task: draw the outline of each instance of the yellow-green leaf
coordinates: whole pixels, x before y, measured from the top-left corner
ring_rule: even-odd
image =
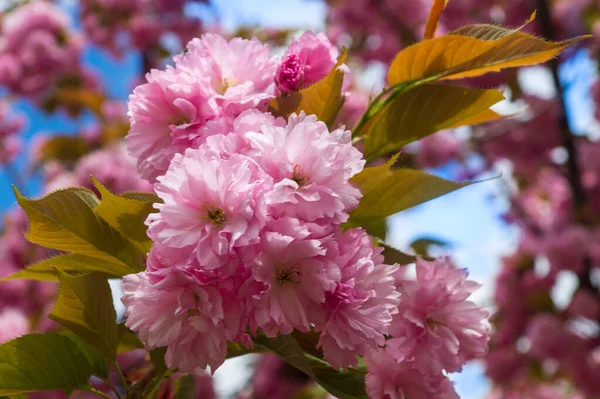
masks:
[[[350,215],[350,223],[360,226],[374,218],[378,219],[387,217],[394,214],[425,202],[466,186],[471,183],[461,183],[449,181],[418,170],[404,169],[397,169],[392,171],[389,177],[383,180],[376,186],[367,191],[363,191],[363,196],[358,206]]]
[[[424,84],[399,95],[376,114],[371,122],[360,132],[366,135],[365,144],[365,158],[370,159],[394,151],[409,143],[446,128],[459,126],[470,120],[482,121],[482,116],[488,116],[496,118],[497,114],[487,112],[488,108],[505,98],[499,90],[488,90],[437,84]]]
[[[363,193],[367,192],[376,187],[380,184],[382,180],[386,179],[392,175],[392,167],[396,162],[400,154],[394,154],[388,161],[381,165],[370,167],[366,167],[359,173],[353,176],[350,181],[360,186]]]
[[[154,200],[144,200],[131,197],[118,196],[113,194],[108,190],[96,179],[92,177],[94,185],[101,195],[101,199],[100,204],[93,210],[116,230],[126,237],[142,252],[149,252],[152,242],[146,233],[147,228],[144,222],[149,214],[158,211],[153,208]]]
[[[115,360],[117,347],[119,339],[114,306],[110,288],[105,277],[95,273],[79,275],[70,275],[57,270],[60,286],[58,299],[49,317],[74,333],[83,340],[95,348],[102,356],[111,361]]]
[[[446,127],[446,129],[451,129],[462,126],[473,126],[501,119],[511,115],[501,115],[490,109],[487,109],[473,116],[460,121],[453,125]]]
[[[75,342],[66,335],[54,333],[46,334],[28,334],[0,345],[0,395],[15,395],[23,393],[44,390],[63,390],[68,391],[89,388],[88,380],[97,367],[90,360],[96,356],[94,353],[84,354],[84,346]],[[86,350],[93,351],[89,346]]]
[[[15,273],[0,279],[0,281],[7,280],[22,279],[48,281],[57,281],[58,277],[55,270],[71,273],[74,272],[94,272],[104,274],[111,277],[121,277],[128,274],[136,273],[138,271],[120,262],[113,262],[78,254],[61,254],[30,265],[20,270]]]
[[[458,35],[467,36],[483,40],[496,40],[513,34],[521,30],[535,19],[536,15],[536,11],[534,11],[526,22],[521,26],[515,29],[504,27],[499,25],[485,24],[475,24],[464,26],[449,33],[449,35]]]
[[[273,114],[277,116],[282,116],[286,118],[293,113],[298,113],[303,110],[307,115],[315,114],[319,120],[324,121],[329,127],[333,123],[344,101],[344,97],[342,91],[342,86],[345,72],[341,67],[345,60],[348,52],[344,49],[332,71],[325,78],[311,86],[302,90],[278,97],[272,100],[270,104],[270,109]]]
[[[71,188],[53,192],[42,198],[35,200],[25,198],[15,189],[17,200],[28,216],[30,223],[29,231],[26,236],[29,241],[53,249],[80,254],[108,262],[120,264],[133,270],[138,271],[143,269],[143,254],[122,235],[94,212],[94,208],[98,205],[99,201],[92,191],[81,188]]]
[[[496,72],[506,68],[526,66],[542,63],[551,59],[563,50],[584,40],[587,36],[579,37],[562,42],[549,42],[531,35],[515,30],[513,33],[496,40],[484,40],[474,37],[462,35],[449,35],[422,41],[403,50],[397,54],[390,67],[388,74],[388,84],[393,85],[402,83],[422,81],[431,81],[439,79],[460,79],[470,77],[479,76],[489,72]],[[498,30],[494,28],[490,35],[499,35]],[[484,31],[480,31],[479,37],[487,37]]]

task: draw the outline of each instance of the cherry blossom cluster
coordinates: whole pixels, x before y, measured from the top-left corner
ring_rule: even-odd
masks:
[[[212,33],[190,41],[185,52],[174,58],[174,66],[149,72],[146,83],[136,88],[129,102],[131,129],[126,139],[142,176],[154,183],[154,190],[161,201],[146,222],[153,243],[144,273],[125,276],[123,285],[126,322],[148,348],[167,347],[165,358],[168,367],[185,372],[208,367],[214,372],[226,358],[229,341],[251,346],[256,334],[274,337],[295,331],[319,333],[318,347],[335,369],[359,366],[357,356],[364,356],[370,369],[366,384],[371,397],[380,398],[390,395],[451,398],[456,395],[445,373],[459,371],[466,361],[484,354],[490,330],[486,311],[466,299],[478,285],[467,279],[466,271],[454,268],[446,258],[433,262],[418,259],[415,279],[397,265],[385,265],[381,249],[362,228],[341,228],[361,199],[361,190],[349,180],[364,168],[363,155],[352,145],[350,132],[342,128],[331,130],[313,115],[291,114],[287,120],[269,113],[268,102],[277,95],[287,95],[319,81],[334,67],[338,52],[323,34],[306,33],[294,40],[280,59],[270,56],[268,47],[259,41],[236,38],[229,41]]]
[[[380,1],[364,0],[328,0],[327,19],[327,34],[333,42],[350,48],[352,54],[361,58],[363,62],[380,61],[388,64],[401,49],[421,40],[433,0],[384,0]],[[438,30],[439,34],[444,34],[476,22],[501,24],[505,26],[521,26],[538,6],[535,0],[454,0],[449,2],[441,16]],[[558,29],[558,37],[565,39],[585,32],[581,23],[588,10],[592,9],[595,5],[593,0],[559,0],[554,2],[551,12]],[[534,21],[529,28],[540,34],[540,26]],[[600,22],[595,27],[600,31]]]
[[[59,8],[48,1],[36,0],[23,5],[8,13],[3,17],[0,32],[0,85],[7,87],[10,91],[18,95],[35,96],[47,88],[59,78],[65,78],[69,75],[81,75],[79,59],[83,44],[83,38],[72,30],[68,16]]]
[[[156,51],[160,49],[160,39],[167,33],[175,34],[184,44],[200,32],[201,26],[199,19],[185,16],[184,7],[188,0],[162,0],[158,1],[130,0],[82,0],[81,5],[81,17],[84,30],[90,41],[106,49],[116,56],[122,56],[129,45],[144,52]],[[124,33],[128,33],[128,41],[124,40]]]

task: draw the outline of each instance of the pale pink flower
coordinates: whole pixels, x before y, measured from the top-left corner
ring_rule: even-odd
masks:
[[[108,189],[112,192],[116,194],[133,191],[152,191],[152,185],[140,177],[137,170],[134,159],[129,156],[124,145],[117,145],[115,146],[107,147],[90,153],[80,159],[75,168],[75,177],[78,181],[78,186],[93,188],[92,180],[90,176],[93,176]]]
[[[137,161],[138,168],[142,177],[152,182],[159,176],[165,173],[173,156],[178,153],[183,153],[185,149],[190,147],[199,134],[198,129],[204,125],[207,121],[218,116],[219,111],[215,102],[211,100],[209,91],[205,84],[195,76],[172,68],[168,68],[164,71],[153,70],[146,75],[147,83],[137,87],[129,99],[129,113],[131,125],[129,133],[126,138],[129,152]]]
[[[380,349],[368,354],[365,358],[368,368],[368,372],[365,379],[367,392],[370,399],[459,399],[451,383],[441,372],[435,375],[426,375],[420,372],[412,363],[407,361],[399,363],[384,350]]]
[[[225,317],[239,317],[239,312],[225,315],[223,305],[223,290],[216,284],[205,284],[193,271],[172,268],[162,279],[151,279],[147,272],[125,276],[123,285],[126,325],[138,334],[140,339],[148,349],[168,346],[165,358],[167,367],[188,373],[199,367],[204,368],[210,366],[213,372],[222,364],[226,356],[228,339],[233,339],[239,331],[226,329]]]
[[[30,332],[30,323],[25,313],[15,308],[4,308],[0,313],[0,344],[8,341]]]
[[[194,39],[187,44],[187,51],[183,54],[175,57],[177,69],[186,71],[208,86],[210,94],[227,115],[236,116],[245,110],[255,108],[266,110],[267,103],[274,95],[274,77],[276,66],[276,60],[271,58],[268,46],[255,39],[249,40],[234,38],[228,42],[221,35],[207,33],[198,38]]]
[[[323,78],[331,71],[335,64],[338,56],[338,51],[331,43],[324,33],[315,34],[313,31],[307,31],[299,37],[293,39],[285,54],[281,63],[277,69],[275,80],[280,91],[284,93],[288,93],[294,91],[307,87],[317,82]]]
[[[164,202],[156,205],[160,212],[149,215],[147,222],[149,227],[148,234],[154,241],[158,253],[178,264],[186,264],[191,256],[195,256],[199,265],[204,268],[209,269],[225,266],[235,254],[233,249],[258,243],[260,230],[264,226],[266,218],[266,210],[263,197],[264,186],[270,187],[258,168],[248,159],[240,155],[233,154],[227,159],[216,156],[203,148],[196,150],[188,149],[184,155],[179,154],[175,156],[167,173],[161,177],[155,187],[156,193]]]
[[[263,125],[260,132],[251,132],[246,134],[254,151],[248,153],[264,170],[273,180],[273,190],[265,197],[274,215],[285,215],[300,218],[307,221],[342,223],[348,219],[348,211],[357,206],[361,193],[349,180],[352,176],[361,171],[365,163],[360,152],[351,145],[350,132],[339,129],[329,132],[326,125],[313,115],[307,117],[303,112],[299,115],[291,115],[287,127]]]
[[[322,325],[324,318],[322,305],[325,301],[325,293],[332,290],[340,277],[337,266],[324,257],[326,250],[321,240],[311,238],[309,229],[292,219],[283,219],[272,223],[262,235],[259,254],[255,257],[252,272],[254,279],[262,284],[262,290],[253,299],[255,324],[268,336],[274,336],[278,333],[289,334],[295,329],[302,331],[309,331],[311,324]]]
[[[327,320],[320,333],[319,346],[323,347],[326,360],[336,369],[357,366],[357,355],[364,355],[369,351],[385,345],[385,336],[399,301],[399,297],[392,274],[397,270],[398,265],[385,265],[381,248],[374,248],[371,237],[362,229],[349,229],[330,242],[327,257],[333,260],[341,269],[341,280],[337,282],[335,290],[327,293],[325,307],[327,314]]]
[[[394,358],[414,360],[417,368],[428,375],[443,369],[449,372],[460,371],[465,362],[485,354],[491,326],[487,320],[488,312],[467,299],[480,285],[468,279],[466,269],[455,269],[447,258],[441,258],[431,262],[418,258],[416,265],[416,280],[404,278],[398,283],[401,299],[398,309],[390,328],[391,339],[387,341],[387,350]]]

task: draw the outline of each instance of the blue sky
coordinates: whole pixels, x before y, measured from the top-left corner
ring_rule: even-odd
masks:
[[[451,252],[461,266],[468,267],[471,277],[485,285],[477,296],[477,300],[487,304],[493,288],[491,284],[499,265],[499,256],[509,252],[518,236],[516,231],[501,222],[498,215],[505,209],[506,204],[497,198],[500,180],[491,180],[474,185],[389,218],[389,242],[399,248],[406,248],[409,243],[416,238],[427,236],[437,237],[452,243]],[[231,31],[241,24],[321,30],[324,25],[325,8],[322,2],[315,0],[262,0],[258,1],[238,0],[214,0],[214,11],[202,6],[193,6],[187,11],[208,21],[215,22],[215,15],[219,15],[221,27]],[[131,91],[131,82],[139,73],[141,66],[140,55],[130,51],[123,59],[117,59],[95,48],[88,48],[84,54],[84,61],[97,72],[110,97],[126,99]],[[592,105],[586,90],[594,75],[595,66],[585,61],[586,54],[579,54],[563,71],[564,80],[570,83],[567,94],[571,107],[570,119],[576,131],[585,130],[592,122]],[[16,101],[16,110],[27,115],[29,123],[23,136],[29,138],[36,134],[53,131],[63,133],[74,134],[91,119],[85,115],[75,121],[62,115],[46,115],[39,112],[27,101]],[[489,387],[480,366],[475,364],[468,366],[460,375],[452,376],[462,397],[468,399],[482,398]],[[238,362],[228,363],[218,374],[217,383],[222,392],[232,392],[231,373],[244,376],[246,368]],[[525,81],[529,86],[551,95],[551,79],[539,69],[527,73]],[[0,171],[0,209],[5,209],[15,203],[7,174]],[[39,189],[39,179],[31,179],[23,189],[26,194],[35,195]],[[376,75],[383,68],[375,68],[371,73],[362,79],[368,87],[374,84]],[[454,168],[450,166],[433,172],[450,177]],[[64,0],[65,7],[72,7],[72,0]],[[17,165],[17,171],[23,172],[23,162]]]

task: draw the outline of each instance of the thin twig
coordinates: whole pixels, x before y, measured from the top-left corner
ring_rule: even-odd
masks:
[[[119,377],[125,391],[125,397],[128,398],[129,398],[129,386],[126,379],[123,374],[117,362],[114,362],[114,366],[117,373]]]

